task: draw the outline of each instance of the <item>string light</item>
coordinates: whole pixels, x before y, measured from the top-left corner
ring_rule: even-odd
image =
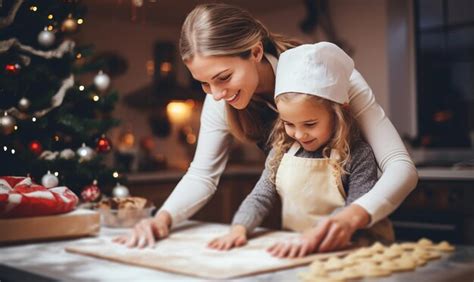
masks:
[[[94,95],[93,97],[93,101],[98,102],[100,99],[101,98],[97,95]]]
[[[37,118],[36,117],[32,117],[32,122],[36,122],[37,120]]]
[[[59,172],[55,171],[57,172],[54,172],[55,177],[56,176],[59,176]]]
[[[55,17],[51,14],[49,14],[48,17],[49,20],[51,20]]]
[[[15,149],[11,149],[11,154],[15,154],[16,153]]]
[[[85,87],[82,85],[80,85],[79,88],[80,91],[84,91]]]
[[[76,55],[76,59],[81,59],[82,58],[82,54],[81,53],[77,53]]]
[[[34,12],[36,12],[38,10],[37,6],[30,6],[30,10]]]
[[[47,30],[50,31],[52,31],[54,27],[52,25],[48,25],[50,26],[47,26]]]
[[[3,146],[3,150],[6,152],[8,149],[8,147],[7,146]]]
[[[114,178],[118,178],[119,177],[119,173],[115,171],[116,172],[112,172],[114,173],[112,174]]]
[[[14,127],[15,132],[16,131],[17,131],[19,127],[16,125]]]
[[[84,20],[81,18],[77,20],[77,23],[80,25],[84,23]]]

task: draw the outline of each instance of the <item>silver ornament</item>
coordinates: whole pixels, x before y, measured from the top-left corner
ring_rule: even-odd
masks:
[[[24,112],[28,110],[31,105],[31,104],[30,100],[24,97],[20,99],[18,103],[18,108],[22,111]]]
[[[57,177],[49,171],[42,177],[41,182],[44,187],[49,188],[57,187],[59,183],[59,181]]]
[[[94,84],[98,90],[103,91],[104,91],[109,87],[110,83],[110,77],[102,71],[100,71],[94,78]]]
[[[74,158],[75,154],[75,152],[73,150],[69,149],[65,149],[61,151],[59,155],[60,157],[60,158],[68,160]]]
[[[95,157],[95,151],[91,148],[87,146],[83,143],[82,145],[76,152],[79,156],[79,160],[80,162],[93,160],[92,159]]]
[[[45,47],[49,47],[54,44],[55,38],[55,34],[51,31],[50,31],[45,28],[45,29],[38,34],[38,41],[41,45]]]
[[[124,186],[119,183],[117,183],[115,187],[114,187],[112,192],[113,196],[113,197],[122,198],[127,197],[130,195],[129,190],[126,186]]]
[[[3,116],[1,117],[0,118],[0,128],[1,132],[5,135],[9,135],[10,134],[14,131],[16,123],[16,120],[5,112]]]

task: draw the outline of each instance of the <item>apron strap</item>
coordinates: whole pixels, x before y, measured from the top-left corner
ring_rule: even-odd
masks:
[[[287,153],[290,155],[294,156],[300,148],[301,146],[298,142],[294,142],[290,148]]]

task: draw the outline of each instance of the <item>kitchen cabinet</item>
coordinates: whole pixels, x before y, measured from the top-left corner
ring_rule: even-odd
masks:
[[[465,244],[474,244],[474,207],[471,200],[474,199],[474,174],[469,171],[454,171],[449,169],[432,171],[428,169],[419,169],[420,179],[417,186],[401,205],[390,217],[392,220],[395,228],[397,239],[404,240],[412,240],[422,237],[426,237],[436,241],[447,240],[454,243]]]
[[[210,201],[199,211],[191,219],[203,221],[230,224],[235,213],[242,202],[251,191],[258,180],[263,167],[257,166],[231,166],[225,171],[220,180],[217,191]],[[155,174],[133,175],[129,177],[129,188],[132,195],[144,197],[150,199],[159,208],[165,201],[184,174],[184,172],[172,171],[163,171]],[[272,211],[262,225],[267,228],[278,229],[281,224],[281,206],[277,205]]]

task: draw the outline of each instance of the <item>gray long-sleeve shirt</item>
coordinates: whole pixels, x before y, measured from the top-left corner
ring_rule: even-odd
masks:
[[[372,149],[367,143],[358,138],[351,147],[351,158],[344,168],[349,174],[344,174],[341,179],[347,196],[346,201],[346,206],[350,204],[373,188],[377,180],[377,164]],[[270,171],[268,168],[268,162],[275,152],[272,150],[267,158],[265,168],[255,187],[242,203],[234,216],[232,224],[236,224],[245,226],[248,233],[252,232],[256,227],[260,225],[277,201],[279,196],[275,187],[270,178]],[[322,158],[322,151],[309,152],[300,148],[294,156],[308,158]]]

